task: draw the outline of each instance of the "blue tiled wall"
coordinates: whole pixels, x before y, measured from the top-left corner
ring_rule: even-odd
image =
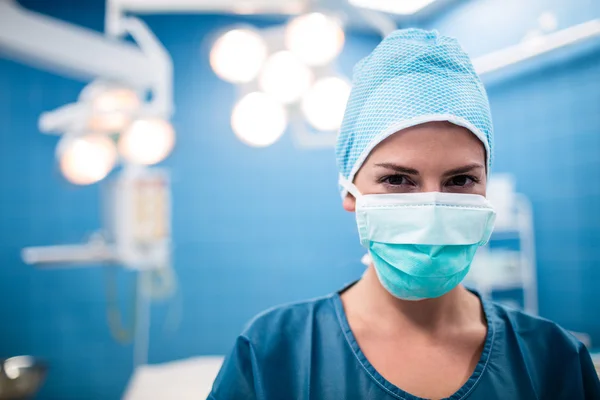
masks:
[[[496,171],[513,173],[517,179],[517,190],[527,195],[532,203],[534,211],[538,273],[540,314],[557,321],[570,329],[590,334],[595,344],[600,344],[600,299],[597,292],[600,286],[600,171],[600,51],[562,65],[546,69],[534,75],[527,75],[490,89],[489,93],[495,118],[497,151]]]

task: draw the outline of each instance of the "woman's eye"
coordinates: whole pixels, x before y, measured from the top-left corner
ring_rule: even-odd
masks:
[[[474,179],[466,175],[462,175],[451,178],[449,182],[449,186],[456,186],[461,187],[468,186],[474,183]]]
[[[397,186],[409,184],[412,182],[405,176],[403,175],[393,175],[387,177],[383,179],[383,182],[388,184],[390,185]]]

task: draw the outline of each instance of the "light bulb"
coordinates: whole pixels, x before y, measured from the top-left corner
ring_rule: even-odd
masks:
[[[73,137],[65,136],[59,144],[58,151],[59,163],[61,171],[67,180],[75,184],[82,185],[92,184],[101,180],[107,176],[114,166],[117,158],[117,154],[115,146],[112,140],[107,136],[100,134],[92,134],[88,135]]]
[[[301,108],[309,123],[315,128],[322,131],[332,131],[338,129],[341,125],[350,92],[350,84],[343,79],[336,77],[328,77],[319,80],[313,85],[305,95],[302,100]]]
[[[328,63],[334,59],[341,51],[343,47],[345,38],[344,33],[341,26],[336,19],[332,18],[320,13],[311,13],[297,17],[290,21],[286,27],[285,34],[285,45],[302,60],[306,64],[312,66],[323,65]]]
[[[135,164],[150,165],[158,163],[167,157],[173,149],[175,141],[175,133],[173,128],[170,123],[165,120],[156,118],[148,118],[134,121],[128,129],[119,137],[118,147],[120,154],[127,160]]]
[[[99,92],[93,96],[91,100],[92,108],[92,113],[88,123],[88,129],[96,132],[119,133],[128,126],[132,120],[133,116],[140,108],[141,102],[136,92],[130,89],[113,87]]]
[[[257,147],[263,147],[271,145],[279,139],[285,131],[287,124],[287,116],[286,111],[282,104],[273,97],[267,94],[260,92],[252,92],[241,99],[234,107],[231,118],[231,124],[234,132],[244,143]]]
[[[212,48],[210,54],[210,63],[212,68],[217,75],[224,80],[234,83],[238,83],[249,82],[257,76],[264,62],[267,55],[267,47],[265,42],[261,35],[253,30],[245,29],[235,29],[227,32],[217,39]]]
[[[289,51],[280,51],[270,56],[267,60],[261,72],[259,82],[260,88],[265,92],[272,95],[285,104],[292,103],[300,99],[302,95],[306,92],[313,80],[313,75],[310,69],[297,58],[294,54]]]

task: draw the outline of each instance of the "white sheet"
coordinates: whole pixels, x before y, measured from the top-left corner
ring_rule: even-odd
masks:
[[[197,357],[160,364],[142,366],[137,368],[130,380],[122,400],[163,400],[167,399],[188,400],[202,400],[206,399],[212,387],[213,382],[223,362],[223,356],[213,356],[209,357]]]

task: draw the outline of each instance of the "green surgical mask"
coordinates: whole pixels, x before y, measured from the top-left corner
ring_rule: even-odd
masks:
[[[352,183],[342,178],[339,183],[356,198],[356,218],[361,244],[368,249],[378,277],[382,285],[395,297],[406,300],[419,300],[441,296],[456,287],[465,278],[478,247],[486,244],[492,234],[495,218],[495,211],[485,197],[479,195],[431,192],[402,194],[384,194],[362,195]]]

